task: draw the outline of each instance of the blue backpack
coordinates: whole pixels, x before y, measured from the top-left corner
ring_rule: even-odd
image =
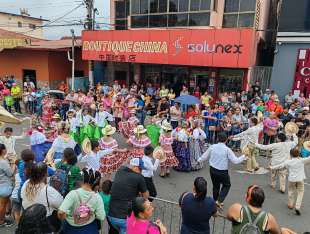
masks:
[[[67,170],[63,165],[59,167],[61,168],[56,169],[55,173],[50,177],[49,185],[56,189],[63,197],[65,197],[68,191],[68,175],[70,172],[70,166]]]

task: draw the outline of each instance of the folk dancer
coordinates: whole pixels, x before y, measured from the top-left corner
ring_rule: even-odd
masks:
[[[286,180],[287,171],[286,168],[272,169],[273,168],[283,163],[287,160],[290,159],[290,151],[297,146],[298,142],[298,138],[295,133],[293,136],[293,140],[288,140],[287,142],[287,136],[283,133],[279,133],[276,140],[278,142],[267,145],[257,144],[256,142],[255,146],[259,149],[266,150],[270,150],[271,152],[271,164],[270,162],[271,170],[271,180],[270,185],[274,190],[276,187],[276,183],[277,177],[279,178],[280,190],[281,194],[285,192]]]

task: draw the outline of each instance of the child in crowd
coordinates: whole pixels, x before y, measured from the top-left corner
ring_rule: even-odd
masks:
[[[271,166],[272,171],[273,170],[278,169],[286,167],[288,170],[288,207],[289,209],[293,209],[295,203],[295,209],[296,215],[301,215],[300,209],[301,207],[302,202],[304,193],[304,187],[305,171],[304,167],[306,163],[307,164],[310,163],[310,157],[306,158],[301,158],[298,149],[295,148],[290,151],[291,159],[287,160],[281,164],[275,166]],[[295,201],[295,196],[297,193],[296,199]]]
[[[10,127],[6,127],[4,130],[4,135],[0,136],[0,143],[4,144],[6,148],[6,152],[7,154],[6,156],[10,163],[11,164],[15,164],[16,157],[16,153],[15,148],[16,140],[19,140],[24,138],[26,134],[23,132],[21,136],[13,136],[13,129]]]
[[[65,171],[68,175],[68,186],[66,189],[66,193],[69,192],[77,187],[79,181],[80,182],[82,179],[82,174],[79,167],[75,165],[77,164],[77,157],[75,154],[74,150],[71,148],[66,148],[63,153],[63,155],[62,160],[57,163],[56,164],[56,169],[61,169]]]
[[[161,162],[157,159],[156,158],[154,163],[153,165],[152,159],[153,151],[154,151],[153,147],[149,145],[144,148],[144,155],[142,158],[142,159],[144,163],[145,170],[142,170],[142,174],[145,180],[146,185],[148,190],[151,197],[156,197],[157,195],[156,187],[155,186],[153,182],[153,179],[154,173],[157,169],[160,163]],[[152,199],[150,199],[148,200],[152,201]]]
[[[101,188],[102,191],[98,193],[101,197],[103,201],[104,205],[105,213],[108,214],[109,210],[111,195],[112,181],[110,180],[106,180],[102,183]],[[118,232],[111,224],[109,220],[110,219],[107,219],[109,226],[109,234],[118,234]]]

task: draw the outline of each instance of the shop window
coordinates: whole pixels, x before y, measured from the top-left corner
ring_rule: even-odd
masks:
[[[131,19],[131,26],[134,28],[143,28],[148,27],[148,16],[146,15],[144,16],[132,16]]]
[[[125,2],[123,1],[115,1],[115,17],[118,18],[125,18]]]
[[[188,26],[188,14],[170,14],[169,17],[168,21],[168,25],[169,27],[182,26]]]
[[[167,27],[167,15],[150,15],[149,18],[149,27]]]
[[[219,74],[218,85],[218,91],[219,93],[228,92],[241,92],[242,90],[243,79],[244,75],[244,71],[239,69],[221,69]]]
[[[189,14],[189,26],[208,26],[210,22],[210,13],[193,13]]]

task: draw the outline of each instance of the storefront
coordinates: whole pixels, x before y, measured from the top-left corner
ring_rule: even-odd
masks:
[[[248,74],[248,69],[255,64],[256,52],[256,41],[257,35],[255,31],[251,29],[208,29],[160,30],[147,30],[97,31],[84,31],[82,35],[83,47],[83,51],[82,55],[84,60],[89,60],[104,61],[107,65],[106,79],[110,82],[109,75],[116,79],[126,77],[128,82],[136,81],[145,83],[150,82],[156,85],[165,85],[166,87],[173,88],[178,93],[184,84],[193,89],[198,86],[201,92],[208,90],[211,94],[216,95],[221,92],[228,91],[233,91],[237,92],[247,88]]]

